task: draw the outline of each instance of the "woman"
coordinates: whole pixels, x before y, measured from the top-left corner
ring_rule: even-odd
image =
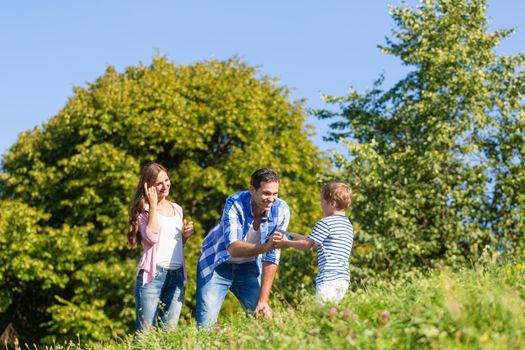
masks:
[[[135,249],[142,242],[144,250],[138,265],[139,272],[137,278],[135,289],[136,319],[136,332],[150,329],[158,325],[165,327],[172,327],[177,324],[184,298],[185,286],[187,278],[183,250],[183,246],[186,241],[193,233],[193,222],[184,223],[182,209],[178,204],[167,200],[171,183],[166,169],[158,163],[147,163],[141,171],[141,177],[130,206],[129,219],[128,246]]]

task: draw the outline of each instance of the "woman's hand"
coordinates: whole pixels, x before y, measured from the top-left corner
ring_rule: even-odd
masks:
[[[186,242],[189,237],[194,234],[194,230],[193,221],[188,221],[184,220],[183,228],[182,232],[183,238],[183,242]]]
[[[158,197],[156,188],[154,186],[148,187],[146,182],[145,184],[144,182],[144,189],[146,196],[147,199],[149,203],[150,207],[154,207],[156,208],[158,201]]]

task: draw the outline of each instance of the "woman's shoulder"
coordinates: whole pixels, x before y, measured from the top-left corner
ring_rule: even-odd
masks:
[[[174,208],[177,213],[182,217],[183,213],[183,210],[181,206],[174,202],[170,201],[169,202]]]
[[[146,208],[138,214],[138,220],[141,221],[147,220],[149,216],[149,208]]]

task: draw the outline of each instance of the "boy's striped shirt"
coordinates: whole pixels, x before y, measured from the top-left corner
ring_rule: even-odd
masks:
[[[349,260],[353,242],[353,228],[349,219],[343,215],[332,215],[324,218],[317,222],[308,238],[318,244],[317,248],[319,271],[316,280],[316,284],[337,280],[350,280],[349,271]]]

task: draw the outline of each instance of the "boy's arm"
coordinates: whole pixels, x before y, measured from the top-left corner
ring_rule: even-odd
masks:
[[[299,234],[286,232],[288,233],[283,234],[283,238],[278,242],[276,242],[276,248],[292,248],[304,251],[307,251],[318,244],[311,240],[307,237]],[[288,239],[289,236],[292,239]]]

